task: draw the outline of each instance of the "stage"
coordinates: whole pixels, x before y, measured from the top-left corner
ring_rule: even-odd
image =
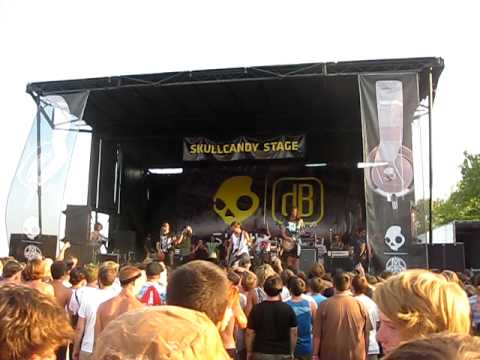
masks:
[[[52,106],[51,96],[62,96],[75,118],[66,130],[90,132],[92,136],[88,205],[92,209],[110,216],[112,247],[135,252],[137,258],[142,258],[148,234],[155,242],[163,222],[169,222],[178,233],[187,225],[192,225],[195,237],[206,239],[214,233],[224,233],[232,221],[239,220],[248,231],[255,232],[266,228],[276,236],[291,207],[297,207],[309,230],[320,238],[328,238],[337,233],[349,240],[357,227],[367,226],[369,238],[383,268],[387,259],[384,237],[391,224],[378,230],[373,225],[382,213],[400,219],[406,242],[413,244],[415,236],[410,224],[404,225],[411,216],[411,202],[429,198],[428,192],[413,197],[413,188],[407,192],[392,191],[384,208],[377,207],[379,200],[369,193],[368,177],[360,164],[378,161],[367,157],[373,146],[366,140],[368,127],[363,80],[371,76],[402,81],[404,74],[414,74],[417,98],[412,108],[418,109],[427,98],[431,103],[443,66],[441,58],[402,59],[253,67],[110,77],[89,79],[32,83],[27,89],[39,106],[39,122],[44,121],[55,129],[55,120],[41,107]],[[135,235],[127,250],[115,234],[126,230]],[[412,150],[412,131],[404,126],[403,144]],[[405,125],[413,122],[414,114],[406,111]],[[176,174],[157,174],[166,169],[175,169]],[[404,82],[404,100],[408,98],[407,78]],[[422,162],[422,171],[428,173],[430,164]],[[405,250],[401,255],[407,258],[415,252]],[[36,190],[53,191],[40,185]],[[425,149],[414,149],[419,154],[429,150]],[[428,226],[424,217],[422,226]]]

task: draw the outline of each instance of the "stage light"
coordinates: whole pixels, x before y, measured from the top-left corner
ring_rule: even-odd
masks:
[[[326,167],[327,165],[327,163],[309,163],[305,164],[305,167]]]
[[[361,169],[362,168],[366,168],[377,167],[386,166],[390,163],[386,162],[359,162],[361,163],[357,163],[357,168]]]
[[[183,174],[183,168],[152,168],[147,170],[150,174],[161,175]]]

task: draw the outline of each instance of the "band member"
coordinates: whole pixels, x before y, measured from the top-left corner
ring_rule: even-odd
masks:
[[[169,223],[165,222],[162,225],[160,232],[160,238],[156,245],[156,249],[159,256],[161,258],[163,253],[164,260],[167,266],[173,266],[174,262],[174,244],[176,240],[175,234],[172,231]]]
[[[300,235],[304,228],[304,224],[298,213],[298,209],[293,207],[288,218],[285,222],[282,228],[283,248],[283,254],[285,258],[286,256],[287,267],[298,269],[299,263],[299,259],[301,251],[301,239]]]
[[[330,245],[330,250],[335,251],[341,251],[346,249],[345,245],[340,234],[335,234],[334,237],[333,241]]]
[[[356,232],[353,238],[354,254],[355,264],[361,263],[364,269],[368,269],[368,263],[369,255],[371,252],[366,240],[366,229],[363,227],[359,227]]]
[[[184,229],[180,235],[177,239],[175,245],[176,249],[178,249],[178,260],[179,265],[183,265],[191,259],[192,253],[192,238],[193,232],[192,227],[188,225]]]
[[[198,239],[198,240],[193,247],[193,255],[195,260],[208,260],[209,256],[208,248],[207,247],[203,239]]]
[[[96,222],[94,225],[94,229],[90,234],[90,239],[92,247],[92,261],[95,261],[99,254],[106,254],[107,252],[107,243],[108,239],[100,232],[103,230],[103,226],[100,222]]]
[[[228,263],[230,266],[242,258],[250,258],[249,251],[249,245],[251,242],[250,235],[246,231],[242,229],[240,222],[234,221],[231,225],[231,233],[227,255]]]
[[[101,233],[102,229],[103,231],[103,226],[101,223],[97,222],[94,225],[94,229],[90,234],[90,240],[93,241],[100,241],[104,239],[104,237]]]
[[[255,253],[256,257],[255,262],[257,265],[261,265],[265,263],[269,262],[270,258],[271,246],[271,240],[270,242],[271,237],[270,232],[266,229],[260,229],[256,237],[255,246]]]

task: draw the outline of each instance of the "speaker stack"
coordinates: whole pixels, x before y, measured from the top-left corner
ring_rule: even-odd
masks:
[[[32,239],[24,234],[15,233],[10,235],[9,254],[19,261],[26,262],[37,257],[46,257],[55,259],[56,253],[57,237],[50,235],[40,235]]]
[[[451,244],[432,244],[428,245],[428,251],[429,267],[430,269],[447,270],[451,270],[457,272],[465,272],[465,252],[463,243],[453,243]]]
[[[308,274],[308,273],[312,267],[317,261],[317,249],[315,248],[302,248],[300,255],[299,264],[299,266],[300,270]]]
[[[65,231],[65,241],[70,242],[71,246],[66,252],[66,256],[72,255],[78,257],[80,262],[84,264],[92,261],[92,257],[93,249],[89,246],[87,246],[90,237],[91,221],[91,207],[85,206],[68,205],[64,212],[66,216]]]

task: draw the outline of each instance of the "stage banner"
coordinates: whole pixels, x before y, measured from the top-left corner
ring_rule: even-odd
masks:
[[[195,236],[207,239],[211,234],[228,232],[230,224],[234,221],[240,221],[246,230],[254,233],[266,228],[273,236],[280,236],[281,226],[287,218],[292,207],[296,207],[308,228],[310,234],[315,233],[319,239],[324,238],[328,242],[335,232],[344,235],[352,234],[356,228],[364,224],[363,191],[361,179],[356,172],[331,169],[309,169],[302,166],[271,166],[244,165],[240,166],[224,166],[212,168],[189,168],[178,189],[175,202],[177,217],[170,219],[178,230],[189,224],[193,227]],[[156,214],[156,218],[169,220],[168,212]]]
[[[306,150],[306,142],[305,135],[296,135],[292,136],[284,135],[279,137],[267,138],[239,137],[230,141],[219,141],[213,140],[203,137],[190,137],[184,138],[183,145],[183,161],[232,161],[252,159],[252,160],[273,159],[283,159],[304,158]]]
[[[426,255],[424,246],[414,244],[411,223],[411,210],[414,203],[414,179],[412,145],[412,123],[415,111],[419,103],[419,94],[417,73],[399,73],[363,74],[358,76],[359,85],[363,139],[366,212],[367,228],[367,240],[373,252],[373,257],[370,264],[376,272],[386,270],[396,273],[412,267],[424,267],[426,263]]]

